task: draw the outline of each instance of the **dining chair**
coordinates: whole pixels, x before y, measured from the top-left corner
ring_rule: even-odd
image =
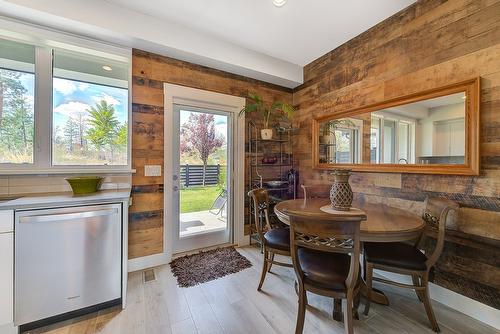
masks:
[[[360,253],[360,222],[365,219],[365,215],[335,216],[326,214],[314,215],[297,212],[289,212],[290,224],[291,256],[297,280],[299,303],[295,334],[302,333],[304,324],[307,301],[307,291],[320,295],[330,297],[336,300],[346,299],[346,305],[344,311],[344,325],[346,333],[353,334],[353,309],[357,310],[359,299],[358,295],[361,284],[359,257]]]
[[[262,287],[267,271],[269,273],[273,264],[286,267],[292,267],[292,264],[283,262],[275,261],[275,254],[290,256],[290,233],[288,227],[277,227],[273,228],[270,223],[268,209],[269,211],[269,198],[268,191],[263,188],[260,188],[249,191],[248,195],[252,198],[253,204],[254,224],[262,246],[264,258],[261,278],[257,290],[260,291]]]
[[[331,185],[309,185],[301,184],[301,187],[303,191],[304,199],[311,198],[328,198],[330,197],[330,193]]]
[[[389,243],[364,243],[364,253],[366,265],[366,279],[367,291],[366,296],[367,300],[365,307],[364,314],[368,316],[370,305],[370,300],[373,281],[389,284],[399,287],[413,289],[416,293],[419,300],[423,303],[432,328],[435,332],[439,332],[440,329],[435,317],[430,300],[428,287],[429,277],[429,272],[441,255],[444,245],[445,231],[448,214],[452,211],[457,212],[459,208],[458,204],[450,200],[442,198],[434,198],[428,197],[425,201],[424,206],[425,206],[422,218],[426,224],[426,231],[423,232],[421,238],[413,244],[399,242]],[[373,276],[373,269],[378,269],[395,273],[408,275],[412,277],[413,284],[404,284]],[[426,233],[432,231],[437,232],[437,239],[434,251],[430,254],[425,254],[421,252],[420,247],[423,243]]]

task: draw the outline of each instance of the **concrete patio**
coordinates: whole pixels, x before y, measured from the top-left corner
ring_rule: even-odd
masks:
[[[217,214],[213,214],[217,211],[210,212],[210,210],[187,213],[182,213],[180,216],[180,236],[183,237],[190,235],[206,233],[225,229],[227,225],[226,218],[226,213],[225,208],[221,213]]]

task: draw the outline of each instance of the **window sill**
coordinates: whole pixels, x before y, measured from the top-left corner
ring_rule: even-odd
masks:
[[[16,170],[13,169],[9,170],[0,170],[0,176],[5,175],[49,175],[82,174],[133,174],[137,171],[135,169],[113,168],[61,168],[39,169],[22,169],[20,168]]]

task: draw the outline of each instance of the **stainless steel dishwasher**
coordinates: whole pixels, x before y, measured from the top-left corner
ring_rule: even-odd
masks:
[[[16,211],[15,216],[15,325],[22,325],[36,322],[90,308],[121,299],[121,275],[122,239],[121,204],[107,204],[61,208]]]

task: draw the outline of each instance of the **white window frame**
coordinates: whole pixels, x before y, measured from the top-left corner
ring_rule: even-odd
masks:
[[[132,72],[131,66],[132,60],[132,54],[131,49],[111,45],[81,37],[57,32],[39,27],[1,18],[0,23],[0,39],[8,40],[35,46],[34,129],[33,164],[18,164],[8,163],[0,164],[0,175],[41,174],[103,173],[131,173],[136,172],[131,167],[132,99],[131,100]],[[104,57],[119,59],[129,63],[128,84],[128,116],[127,165],[52,165],[52,159],[53,85],[52,66],[54,49],[64,49]]]

